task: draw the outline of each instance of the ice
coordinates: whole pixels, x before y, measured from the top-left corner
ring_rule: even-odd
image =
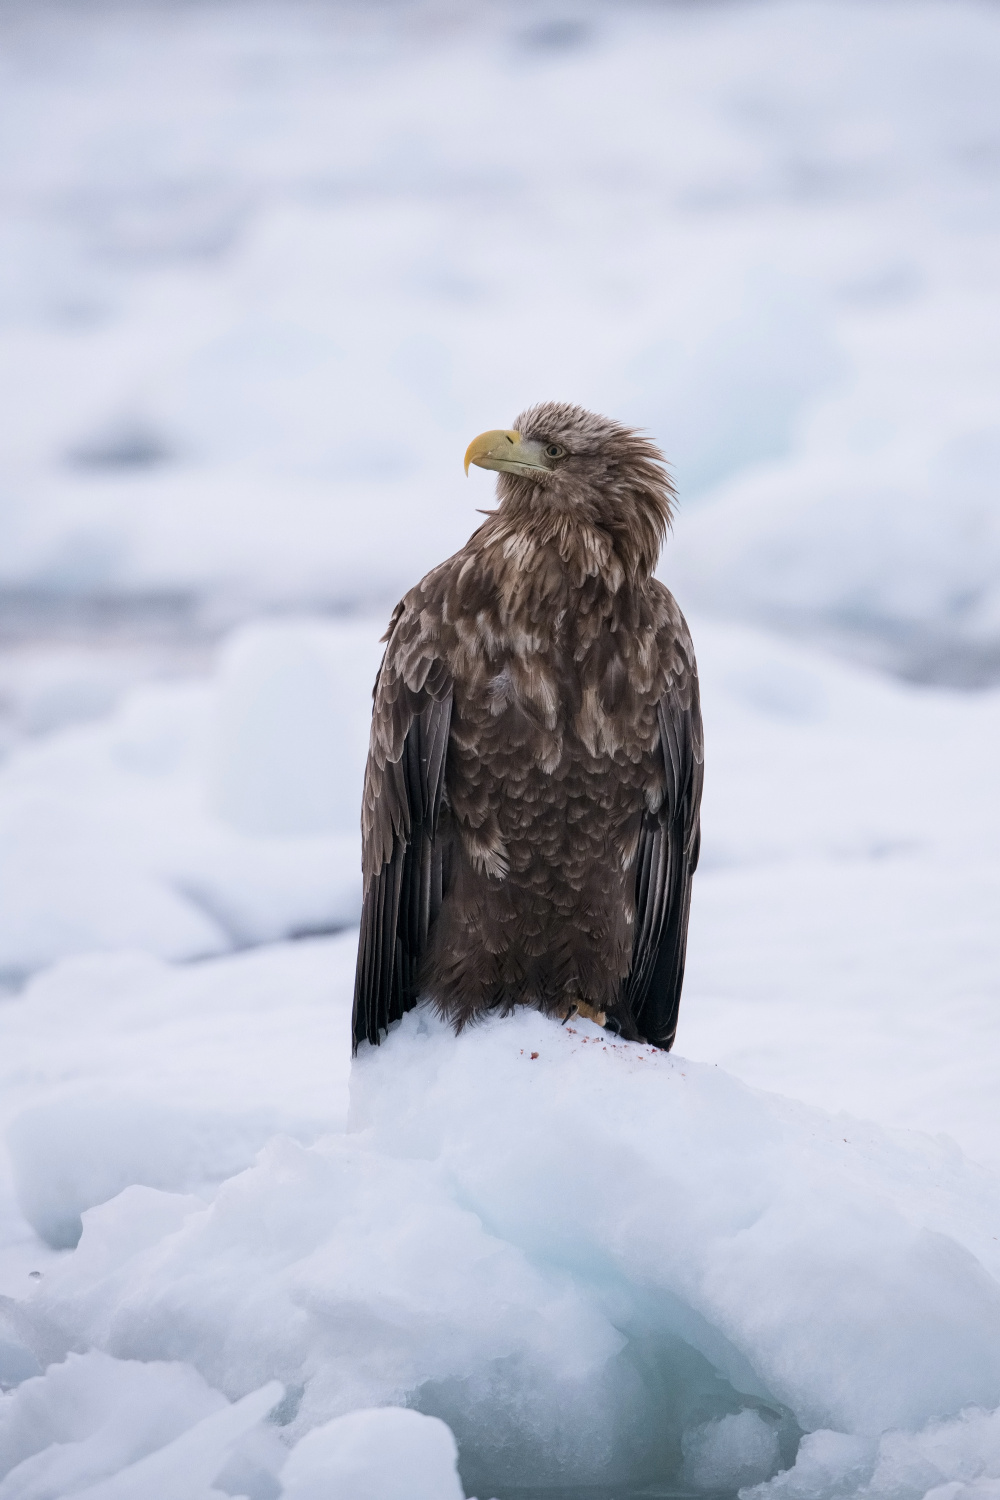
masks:
[[[261,1424],[282,1401],[282,1386],[273,1381],[230,1405],[189,1366],[177,1363],[121,1361],[93,1352],[72,1355],[0,1402],[0,1500],[59,1500],[72,1495],[87,1500],[204,1500],[239,1494],[247,1500],[325,1500],[333,1494],[354,1500],[463,1500],[454,1438],[443,1421],[401,1408],[358,1411],[313,1430],[291,1453],[278,1440],[275,1427]]]
[[[945,436],[935,450],[922,445],[903,457],[897,450],[844,457],[828,436],[779,469],[772,464],[722,486],[718,494],[681,520],[671,564],[672,580],[692,602],[727,615],[755,619],[847,646],[855,653],[918,679],[977,686],[996,680],[1000,658],[1000,519],[995,480],[1000,427],[974,424]],[[860,426],[865,398],[852,410],[838,420]]]
[[[42,1239],[56,1249],[75,1246],[82,1230],[81,1213],[135,1183],[208,1191],[250,1163],[262,1145],[285,1123],[272,1111],[249,1108],[243,1115],[180,1108],[139,1099],[117,1098],[112,1101],[94,1100],[61,1101],[23,1111],[9,1126],[7,1137],[20,1209]],[[305,1121],[298,1125],[307,1135],[316,1133],[316,1123]]]
[[[994,979],[1000,959],[995,913],[1000,907],[1000,815],[992,766],[1000,733],[1000,699],[995,692],[975,695],[914,689],[853,670],[757,631],[720,629],[695,615],[711,775],[706,778],[703,853],[692,917],[687,978],[678,1044],[686,1055],[713,1061],[760,1087],[890,1124],[946,1133],[978,1160],[1000,1162],[992,1060],[999,1044]]]
[[[876,1444],[887,1432],[922,1433],[933,1420],[1000,1405],[999,1180],[931,1137],[897,1134],[752,1090],[716,1067],[613,1041],[589,1023],[563,1027],[530,1013],[488,1023],[458,1037],[423,1011],[408,1015],[380,1050],[366,1049],[352,1071],[350,1131],[311,1146],[275,1139],[248,1170],[221,1186],[211,1205],[138,1187],[86,1213],[78,1251],[48,1269],[29,1303],[72,1342],[125,1359],[189,1361],[232,1400],[274,1375],[298,1396],[284,1428],[287,1442],[351,1410],[404,1403],[446,1420],[458,1439],[465,1487],[480,1493],[518,1484],[669,1482],[683,1471],[697,1488],[734,1488],[791,1464],[800,1431],[833,1430]]]
[[[275,1383],[231,1406],[187,1364],[119,1361],[95,1351],[83,1355],[73,1354],[0,1400],[0,1497],[4,1500],[61,1500],[65,1496],[87,1496],[91,1500],[133,1500],[155,1494],[158,1500],[205,1500],[222,1492],[209,1487],[224,1464],[232,1445],[255,1427],[281,1399],[282,1389]]]
[[[988,1500],[1000,1491],[1000,1413],[971,1409],[952,1420],[932,1422],[917,1434],[892,1432],[868,1441],[823,1430],[804,1437],[794,1467],[747,1494],[744,1500],[804,1500],[808,1498],[860,1494],[872,1500],[916,1500],[933,1494],[937,1500],[972,1500],[973,1495]]]
[[[0,1014],[7,1064],[2,1109],[19,1207],[31,1225],[53,1247],[76,1244],[82,1212],[134,1183],[211,1195],[221,1181],[248,1166],[264,1143],[279,1131],[307,1141],[345,1124],[349,1054],[349,1008],[355,937],[307,942],[248,955],[228,963],[176,971],[149,957],[98,957],[68,961],[45,975]]]
[[[234,827],[251,834],[285,837],[328,832],[355,833],[360,823],[360,792],[368,746],[371,692],[383,650],[376,631],[310,622],[261,624],[236,633],[221,655],[212,783],[214,808]]]
[[[242,27],[218,7],[131,7],[106,26],[65,7],[20,7],[6,24],[5,111],[19,151],[5,153],[0,312],[9,443],[2,569],[15,614],[38,597],[171,603],[181,615],[239,618],[263,605],[382,607],[465,538],[488,491],[459,472],[468,437],[542,398],[567,397],[651,426],[673,461],[685,506],[675,566],[690,602],[812,634],[925,679],[989,682],[1000,672],[995,466],[1000,288],[995,180],[1000,29],[993,11],[963,0],[897,7],[770,3],[725,8],[591,6],[576,19],[507,7],[258,5]]]
[[[270,1382],[258,1391],[206,1418],[165,1446],[92,1486],[78,1492],[82,1500],[137,1500],[154,1493],[163,1500],[219,1500],[227,1492],[211,1484],[219,1477],[234,1446],[272,1411],[283,1394],[279,1383]]]
[[[924,684],[985,685],[999,680],[997,13],[971,2],[558,8],[262,4],[251,6],[11,6],[2,15],[0,374],[7,441],[0,497],[0,1127],[0,1495],[276,1499],[425,1481],[437,1495],[603,1486],[786,1500],[994,1500],[1000,1492],[1000,1151],[997,1124],[1000,697],[894,683],[823,654],[827,648]],[[488,476],[459,472],[468,438],[554,396],[648,425],[673,462],[682,505],[661,572],[692,618],[702,677],[710,774],[677,1053],[666,1057],[524,1014],[454,1037],[420,1010],[350,1069],[349,1012],[359,896],[357,806],[377,642],[396,597],[465,539],[494,493]]]
[[[299,1443],[281,1472],[283,1500],[327,1500],[331,1493],[340,1492],[354,1500],[464,1500],[464,1492],[456,1470],[457,1450],[452,1433],[442,1421],[405,1409],[383,1408],[352,1412],[312,1431]]]
[[[70,1282],[54,1283],[55,1267],[47,1271],[43,1312],[58,1302],[57,1324],[69,1332],[78,1296],[102,1320],[94,1285],[116,1286],[113,1342],[119,1356],[149,1359],[164,1336],[225,1392],[240,1395],[243,1382],[268,1365],[300,1399],[288,1434],[293,1438],[338,1414],[373,1404],[398,1404],[432,1382],[446,1401],[452,1382],[488,1407],[501,1387],[521,1391],[521,1400],[540,1405],[544,1435],[567,1447],[554,1401],[584,1400],[599,1431],[572,1435],[591,1459],[609,1439],[601,1406],[613,1394],[598,1377],[624,1341],[564,1274],[533,1267],[516,1247],[486,1232],[477,1216],[456,1202],[435,1163],[393,1162],[343,1138],[311,1149],[281,1138],[267,1147],[256,1168],[222,1186],[212,1209],[166,1194],[163,1209],[177,1205],[167,1234],[148,1233],[150,1189],[134,1189],[102,1208],[88,1211]],[[155,1261],[172,1267],[153,1292],[156,1310],[147,1305],[149,1266]],[[188,1286],[181,1300],[170,1289],[178,1275]],[[92,1343],[93,1327],[72,1334]]]
[[[738,1414],[730,1414],[687,1432],[682,1442],[684,1480],[698,1490],[717,1492],[739,1489],[763,1480],[780,1467],[780,1447],[775,1423],[764,1419],[757,1411],[746,1409]]]
[[[15,1387],[28,1378],[42,1373],[42,1365],[36,1345],[36,1331],[32,1321],[14,1299],[3,1296],[0,1300],[0,1390],[7,1390]]]
[[[992,792],[1000,710],[998,695],[919,691],[848,668],[761,632],[721,626],[694,615],[712,770],[706,790],[703,855],[694,914],[680,1045],[691,1055],[714,1060],[764,1087],[890,1123],[947,1132],[977,1159],[998,1160],[992,1059],[998,1042],[992,978],[1000,961],[995,914],[1000,897],[1000,821]],[[206,809],[221,691],[208,685],[149,688],[108,723],[62,732],[23,750],[0,774],[0,810],[25,836],[2,847],[7,875],[0,931],[19,973],[68,949],[140,944],[168,958],[195,956],[199,946],[172,947],[176,911],[207,926],[206,908],[228,922],[203,936],[209,953],[353,918],[360,894],[356,835],[258,836],[242,834]],[[360,661],[347,698],[367,715],[378,626],[302,621],[254,629],[259,643],[320,631],[333,659]],[[107,970],[69,969],[57,1033],[73,1023],[72,986],[82,985],[92,1007],[113,974],[120,998],[92,1012],[95,1034],[130,1026],[148,971],[116,959]],[[10,1012],[10,1046],[34,1048],[27,1010]],[[96,920],[67,931],[50,914],[57,894],[63,922],[87,900]],[[145,930],[139,923],[149,893],[169,902]],[[268,760],[249,746],[241,752],[263,784]],[[39,940],[34,952],[27,948],[23,912],[34,912]],[[928,815],[926,787],[937,787],[935,816]],[[201,1096],[197,1108],[211,1115],[212,1097]]]
[[[210,684],[163,684],[136,689],[109,719],[23,746],[0,770],[0,975],[14,980],[75,951],[134,947],[172,959],[201,957],[298,933],[334,929],[355,921],[360,908],[359,859],[360,786],[383,621],[339,623],[315,619],[262,623],[236,632],[223,646],[217,675]]]
[[[355,1064],[348,1117],[349,1021],[355,934],[294,942],[182,966],[148,954],[83,953],[46,970],[0,1008],[0,1094],[15,1176],[0,1201],[11,1312],[3,1326],[11,1385],[78,1347],[119,1359],[190,1364],[230,1401],[277,1377],[290,1393],[281,1409],[281,1452],[351,1410],[402,1404],[446,1421],[457,1437],[466,1492],[489,1496],[515,1484],[672,1483],[733,1490],[780,1470],[822,1500],[869,1483],[886,1432],[901,1452],[968,1408],[1000,1406],[995,1178],[996,1142],[997,807],[990,796],[1000,700],[897,685],[766,635],[695,618],[712,772],[677,1058],[609,1045],[603,1034],[520,1016],[453,1038],[421,1011]],[[6,775],[28,768],[47,796],[89,743],[128,745],[125,763],[158,778],[176,761],[194,689],[160,687],[105,725],[66,731],[17,754]],[[939,1472],[990,1474],[985,1429],[971,1423],[965,1468],[942,1446]],[[270,625],[255,637],[269,662],[315,629],[305,620]],[[211,747],[226,671],[199,691],[202,745]],[[354,625],[316,622],[332,660],[350,661]],[[26,1241],[12,1192],[52,1245],[81,1243],[70,1256]],[[241,835],[253,845],[301,848],[300,839]],[[926,787],[937,786],[935,819],[927,819]],[[258,1484],[278,1483],[272,1454]]]
[[[774,276],[761,267],[750,267],[743,283],[721,289],[716,285],[695,290],[681,326],[660,345],[651,345],[636,355],[626,374],[634,386],[635,418],[653,432],[670,433],[669,458],[686,501],[703,495],[724,478],[767,460],[784,459],[793,446],[803,414],[843,373],[843,356],[834,342],[832,321],[813,287],[795,275]]]

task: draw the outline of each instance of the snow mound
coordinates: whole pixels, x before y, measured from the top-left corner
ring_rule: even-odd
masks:
[[[222,1478],[220,1472],[234,1447],[272,1411],[282,1397],[282,1388],[274,1381],[200,1422],[166,1446],[93,1486],[78,1492],[80,1500],[142,1500],[153,1493],[161,1500],[220,1500],[233,1490],[217,1488],[211,1481]]]
[[[73,1246],[81,1234],[81,1213],[134,1183],[211,1197],[220,1182],[250,1165],[263,1144],[279,1131],[308,1142],[346,1123],[350,1036],[350,1002],[356,938],[351,934],[268,949],[179,971],[143,955],[95,956],[68,961],[39,977],[0,1013],[5,1066],[2,1076],[0,1123],[7,1124],[7,1142],[20,1209],[37,1233],[52,1247]]]
[[[119,1360],[93,1350],[85,1355],[73,1353],[0,1399],[0,1500],[62,1500],[70,1495],[85,1500],[216,1500],[228,1494],[255,1500],[328,1500],[333,1494],[348,1500],[464,1500],[454,1436],[441,1420],[406,1409],[390,1408],[356,1411],[313,1430],[290,1453],[278,1434],[283,1388],[273,1381],[231,1404],[186,1363]]]
[[[149,1360],[165,1338],[177,1358],[189,1359],[215,1385],[235,1396],[274,1373],[300,1398],[288,1434],[294,1438],[332,1417],[366,1406],[410,1402],[429,1384],[473,1397],[498,1449],[512,1438],[530,1442],[539,1463],[564,1424],[558,1409],[585,1406],[596,1435],[574,1430],[572,1440],[593,1463],[609,1439],[603,1406],[615,1395],[605,1367],[625,1341],[563,1272],[535,1267],[518,1248],[487,1232],[477,1216],[455,1201],[437,1164],[394,1161],[367,1151],[352,1138],[335,1138],[313,1149],[281,1138],[270,1144],[256,1167],[224,1185],[208,1210],[196,1200],[136,1187],[84,1216],[84,1234],[70,1263],[49,1269],[41,1311],[56,1309],[53,1321],[84,1344],[103,1344],[110,1314],[112,1353]],[[511,1400],[526,1404],[523,1421],[506,1411]]]
[[[27,1221],[48,1244],[56,1249],[75,1247],[82,1231],[81,1212],[113,1197],[134,1183],[207,1191],[251,1163],[261,1147],[274,1135],[278,1122],[273,1112],[249,1109],[241,1114],[184,1108],[126,1097],[113,1100],[65,1100],[28,1109],[14,1119],[6,1134],[19,1204]],[[314,1121],[303,1126],[307,1136],[320,1133]]]
[[[453,1435],[443,1422],[405,1409],[383,1408],[353,1412],[312,1431],[298,1444],[281,1472],[283,1500],[329,1500],[330,1494],[341,1494],[353,1500],[465,1500],[457,1469],[458,1452]]]
[[[105,722],[67,730],[18,751],[0,770],[0,976],[15,980],[76,951],[135,947],[175,960],[202,957],[303,932],[334,929],[355,922],[360,908],[360,794],[371,709],[371,689],[382,649],[377,641],[385,623],[332,623],[317,621],[263,623],[236,633],[223,650],[219,678],[209,683],[157,685],[138,690]]]
[[[29,1305],[72,1342],[124,1359],[188,1361],[232,1400],[276,1377],[293,1393],[283,1428],[288,1442],[360,1408],[404,1405],[445,1420],[458,1438],[464,1487],[481,1494],[519,1485],[684,1483],[705,1490],[764,1482],[792,1463],[803,1430],[830,1470],[817,1495],[844,1493],[860,1463],[929,1446],[948,1470],[948,1447],[932,1424],[1000,1406],[1000,1251],[994,1238],[1000,1182],[941,1141],[877,1128],[753,1091],[716,1068],[614,1041],[587,1023],[562,1028],[531,1012],[490,1022],[459,1037],[421,1010],[406,1017],[380,1049],[364,1049],[352,1070],[350,1131],[308,1147],[284,1138],[269,1143],[254,1166],[222,1185],[212,1204],[138,1187],[87,1213],[78,1250],[49,1269]],[[987,1466],[989,1425],[965,1418],[966,1447]]]
[[[156,1500],[209,1500],[222,1492],[211,1487],[236,1444],[254,1430],[281,1399],[282,1388],[274,1382],[231,1406],[187,1364],[117,1361],[97,1351],[83,1355],[73,1354],[0,1400],[0,1500],[58,1500],[71,1495],[94,1500],[138,1500],[156,1495]]]

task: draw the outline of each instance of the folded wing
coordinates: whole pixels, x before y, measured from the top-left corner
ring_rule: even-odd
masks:
[[[375,687],[372,731],[364,788],[362,818],[364,895],[353,1012],[353,1048],[364,1040],[377,1045],[383,1032],[417,1002],[419,972],[429,928],[439,910],[446,878],[447,852],[437,838],[442,802],[452,703],[452,686],[444,666],[420,636],[419,625],[401,606],[394,616],[383,663]]]
[[[703,740],[697,677],[693,669],[680,680],[675,680],[657,707],[667,794],[658,813],[645,815],[636,862],[636,929],[631,970],[623,986],[624,1008],[639,1035],[668,1051],[675,1038],[684,972],[692,880],[700,851],[700,806],[703,778]]]

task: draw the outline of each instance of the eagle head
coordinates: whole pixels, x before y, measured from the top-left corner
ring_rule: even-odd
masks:
[[[521,413],[510,429],[488,431],[475,438],[465,454],[465,464],[498,471],[498,519],[531,532],[552,525],[597,529],[608,535],[627,574],[633,578],[649,577],[655,565],[672,517],[675,493],[662,453],[646,436],[619,422],[571,404],[552,402],[536,405]]]

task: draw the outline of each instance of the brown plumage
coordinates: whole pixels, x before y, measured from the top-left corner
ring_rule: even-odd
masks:
[[[485,434],[471,445],[467,460],[499,471],[498,506],[459,552],[428,574],[394,609],[378,678],[362,811],[364,902],[354,1007],[354,1043],[373,1042],[423,994],[458,1028],[484,1014],[526,1004],[561,1017],[578,1010],[631,1037],[669,1048],[674,1039],[683,975],[691,880],[698,858],[702,738],[695,659],[686,623],[669,591],[651,576],[671,517],[673,492],[657,448],[634,431],[572,405],[544,404],[522,414],[511,431]]]

